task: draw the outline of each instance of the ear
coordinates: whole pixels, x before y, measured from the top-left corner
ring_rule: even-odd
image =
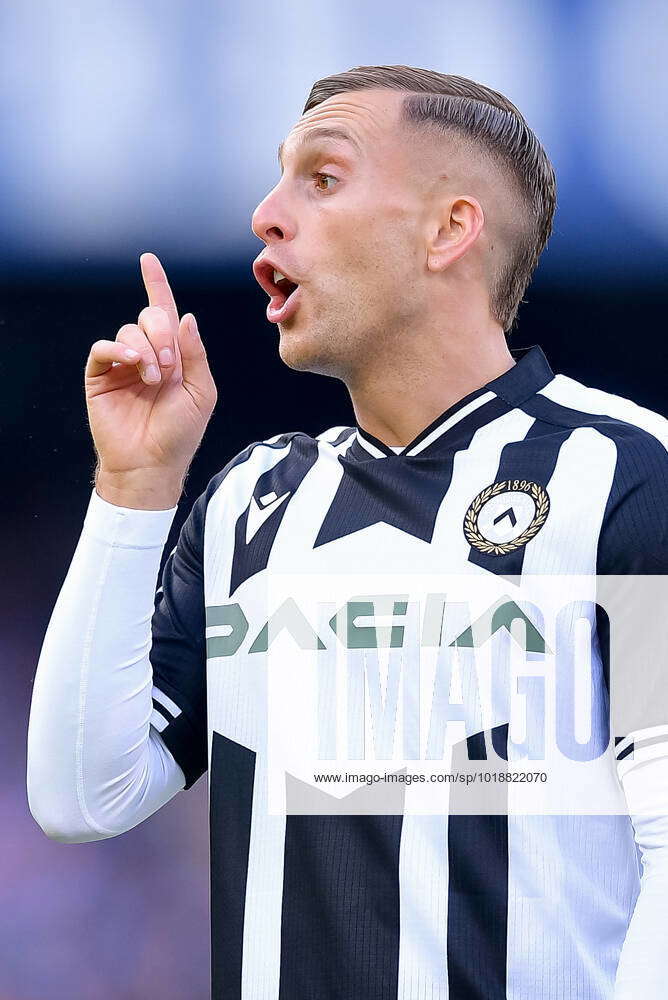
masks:
[[[441,203],[439,216],[434,219],[431,235],[427,247],[427,265],[429,270],[435,272],[442,271],[464,255],[479,236],[484,224],[484,213],[478,200],[471,195],[462,195],[453,200],[447,199]]]

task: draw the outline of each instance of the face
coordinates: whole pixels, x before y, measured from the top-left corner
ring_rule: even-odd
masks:
[[[255,276],[271,297],[267,317],[278,325],[281,357],[290,367],[353,379],[372,355],[380,353],[408,331],[426,304],[424,228],[425,194],[411,154],[409,135],[400,121],[402,92],[370,90],[337,94],[305,114],[291,130],[280,150],[282,172],[279,182],[254,211],[253,232],[267,244],[254,264]]]

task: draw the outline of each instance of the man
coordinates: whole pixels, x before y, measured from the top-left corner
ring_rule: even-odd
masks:
[[[32,813],[48,835],[68,843],[102,839],[130,829],[209,769],[213,996],[218,1000],[498,1000],[651,1000],[664,996],[668,837],[664,758],[641,749],[622,767],[636,730],[626,729],[618,750],[630,815],[522,816],[496,810],[411,812],[412,789],[404,790],[398,809],[322,808],[322,789],[286,778],[302,808],[270,809],[271,671],[333,648],[338,618],[313,628],[296,601],[274,599],[274,582],[291,573],[316,591],[362,566],[367,572],[465,576],[477,585],[536,574],[664,574],[666,563],[666,422],[656,414],[553,373],[539,346],[513,353],[506,345],[524,291],[552,229],[555,177],[546,154],[517,109],[503,96],[470,80],[407,67],[362,67],[315,83],[303,114],[279,149],[282,177],[254,213],[253,230],[265,243],[253,270],[270,297],[267,318],[278,325],[280,357],[291,367],[342,378],[350,393],[357,423],[312,437],[297,431],[254,443],[216,474],[194,505],[153,595],[161,554],[189,464],[215,404],[216,391],[193,316],[179,317],[160,262],[148,253],[141,260],[150,305],[113,340],[94,343],[86,368],[86,398],[99,465],[82,535],[48,629],[35,681],[29,733],[28,790]],[[513,748],[506,714],[482,723],[464,694],[465,740],[447,752],[484,760],[492,746],[507,761]],[[595,738],[605,743],[606,649],[597,638],[592,645]],[[655,774],[655,811],[636,809],[638,772]],[[383,642],[361,640],[360,604],[348,621],[348,647]],[[417,670],[419,641],[403,637],[404,666]],[[650,725],[639,735],[656,747],[667,727]],[[438,649],[472,646],[463,631]],[[641,892],[634,831],[646,871]]]

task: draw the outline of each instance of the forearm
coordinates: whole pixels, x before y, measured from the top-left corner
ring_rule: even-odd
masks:
[[[614,1000],[665,1000],[668,977],[668,855],[664,854],[661,858],[655,858],[643,876],[640,891],[622,950],[615,985]]]
[[[650,744],[649,748],[636,750],[637,763],[626,760],[627,770],[623,773],[622,782],[634,828],[635,838],[641,851],[643,869],[639,893],[620,957],[615,985],[614,1000],[664,1000],[668,978],[668,757],[650,756],[663,750],[662,744]]]
[[[36,672],[29,723],[27,781],[29,804],[34,817],[51,838],[67,841],[94,840],[116,835],[142,821],[183,787],[184,775],[149,724],[152,712],[151,623],[160,558],[176,510],[126,510],[105,502],[93,494],[79,542],[49,623]]]

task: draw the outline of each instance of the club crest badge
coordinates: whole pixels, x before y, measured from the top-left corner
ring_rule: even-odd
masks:
[[[487,487],[478,494],[469,506],[464,519],[464,533],[469,544],[480,552],[493,555],[504,555],[525,546],[542,528],[548,516],[550,508],[549,496],[543,487],[533,481],[516,479],[498,482]]]

